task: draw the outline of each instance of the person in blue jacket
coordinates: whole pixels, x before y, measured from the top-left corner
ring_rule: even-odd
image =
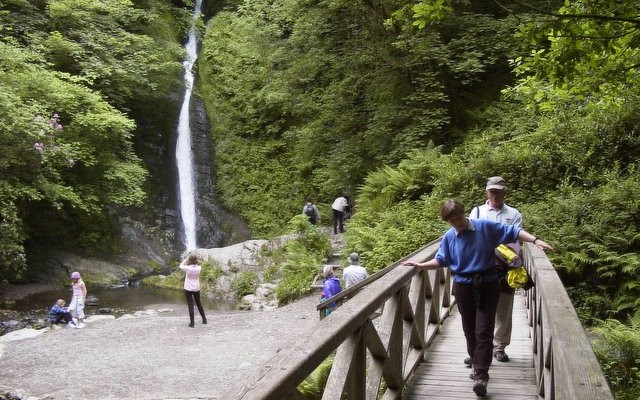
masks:
[[[495,248],[501,244],[512,243],[516,241],[532,243],[541,249],[554,250],[547,243],[518,227],[481,219],[471,220],[466,216],[463,204],[453,198],[443,202],[440,211],[441,218],[452,226],[444,234],[435,258],[422,263],[410,260],[402,264],[420,269],[434,269],[442,267],[449,267],[453,275],[453,289],[461,318],[468,354],[472,361],[474,372],[470,375],[474,381],[473,390],[479,397],[486,394],[489,377],[488,371],[492,361],[493,341],[496,310],[500,293],[498,270],[495,267]]]
[[[325,278],[323,282],[323,287],[321,296],[320,301],[321,303],[326,301],[330,298],[342,291],[340,280],[334,276],[333,266],[327,265],[323,269],[323,274]],[[333,301],[325,310],[325,316],[330,314],[334,310],[337,308],[337,304]]]
[[[70,326],[75,326],[71,313],[67,307],[65,307],[65,300],[59,298],[51,308],[49,312],[49,321],[56,324],[59,323],[64,323]]]

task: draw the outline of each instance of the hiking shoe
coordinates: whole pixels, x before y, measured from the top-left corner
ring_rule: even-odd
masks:
[[[463,361],[466,366],[470,368],[472,365],[472,361],[471,357],[468,357],[463,360],[465,361]]]
[[[478,396],[485,396],[487,391],[487,380],[481,379],[476,379],[475,381],[474,379],[473,389],[474,393]]]
[[[508,362],[509,360],[509,358],[507,354],[505,353],[504,349],[499,349],[494,352],[494,356],[496,359],[497,360],[501,362]]]

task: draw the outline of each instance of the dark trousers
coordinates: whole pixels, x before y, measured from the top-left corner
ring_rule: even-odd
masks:
[[[57,314],[55,318],[52,322],[55,323],[61,323],[61,322],[66,324],[72,321],[73,320],[72,316],[70,312],[66,312],[68,313],[58,314]]]
[[[200,291],[195,292],[186,290],[184,290],[188,306],[190,321],[192,325],[194,322],[194,300],[200,314],[203,320],[207,320],[206,319],[204,311],[200,298]]]
[[[488,283],[479,284],[476,292],[473,284],[466,284],[454,283],[454,291],[456,300],[461,317],[463,330],[466,340],[468,355],[473,359],[473,367],[476,379],[489,379],[488,371],[492,362],[493,352],[493,342],[496,310],[500,293],[500,286],[497,281]]]
[[[345,232],[344,231],[343,222],[343,212],[342,212],[338,210],[332,209],[333,213],[333,226],[334,234],[341,233]]]

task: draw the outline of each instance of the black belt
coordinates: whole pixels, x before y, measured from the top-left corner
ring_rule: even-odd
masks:
[[[476,276],[485,276],[498,273],[498,271],[496,267],[491,267],[491,268],[484,270],[472,273],[453,273],[454,276],[460,276],[466,278],[473,278]]]

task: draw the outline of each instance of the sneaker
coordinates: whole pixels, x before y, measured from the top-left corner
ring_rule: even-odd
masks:
[[[67,323],[66,327],[69,328],[75,328],[77,327],[75,323],[74,325],[74,323],[70,321],[70,322]]]
[[[194,324],[192,321],[191,324],[190,322],[188,326],[192,328],[194,328]]]
[[[207,320],[208,319],[204,318],[203,317],[202,324],[207,324]]]
[[[509,361],[509,357],[508,356],[505,352],[504,349],[498,349],[494,352],[494,356],[496,359],[497,360],[501,362],[507,362]]]
[[[85,328],[86,325],[83,323],[78,323],[77,325],[76,323],[76,328],[79,329]]]
[[[481,379],[476,379],[475,381],[474,379],[473,389],[474,393],[478,396],[485,396],[487,391],[487,380]]]
[[[470,368],[472,365],[472,361],[471,357],[468,357],[463,360],[465,361],[463,361],[466,366]]]

